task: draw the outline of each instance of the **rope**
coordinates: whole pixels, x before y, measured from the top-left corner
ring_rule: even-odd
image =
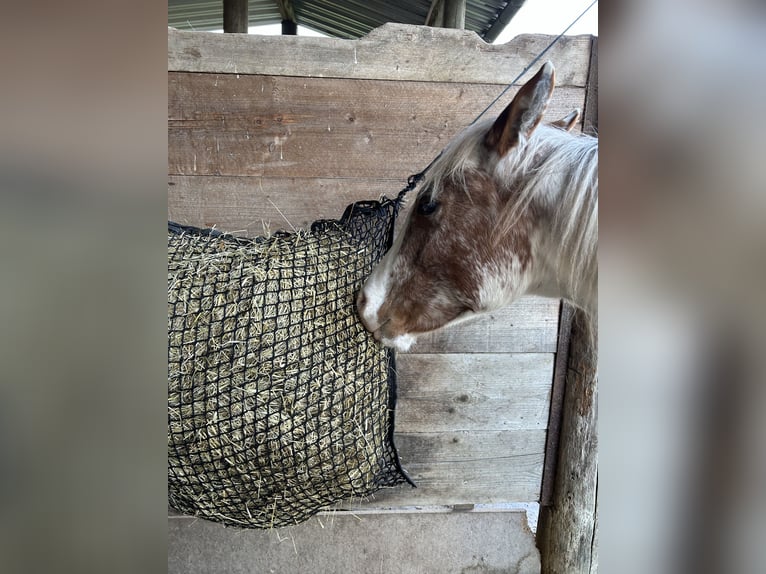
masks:
[[[516,76],[514,80],[507,85],[474,119],[467,127],[470,127],[480,120],[482,116],[500,100],[508,91],[515,84],[574,26],[599,0],[593,0],[563,31],[559,34]],[[423,170],[416,174],[409,176],[407,185],[397,194],[397,203],[401,202],[408,193],[413,190],[424,177],[427,172],[441,156],[443,152],[440,152]]]

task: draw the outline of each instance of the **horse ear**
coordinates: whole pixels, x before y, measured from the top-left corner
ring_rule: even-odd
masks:
[[[581,114],[580,109],[575,109],[566,116],[565,117],[551,123],[552,126],[562,129],[568,132],[570,132],[576,124],[579,119]]]
[[[554,67],[549,60],[542,67],[518,92],[512,101],[497,119],[485,137],[485,143],[488,148],[495,150],[501,158],[517,144],[521,135],[529,137],[541,120],[552,94],[554,85]]]

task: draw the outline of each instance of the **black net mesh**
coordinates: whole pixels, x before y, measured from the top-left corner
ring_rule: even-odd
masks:
[[[278,527],[299,522],[343,498],[368,496],[381,488],[409,480],[401,469],[393,442],[395,379],[393,354],[376,343],[357,318],[354,297],[367,275],[389,247],[400,199],[352,204],[339,221],[318,221],[307,231],[249,239],[168,223],[168,503],[179,511],[232,525],[252,527]]]

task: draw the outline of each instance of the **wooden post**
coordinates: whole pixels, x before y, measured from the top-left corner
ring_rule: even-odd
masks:
[[[437,27],[444,27],[444,0],[432,0],[426,19],[424,23],[426,26]]]
[[[297,35],[297,24],[295,21],[287,20],[281,20],[282,31],[282,35]]]
[[[591,36],[591,42],[590,61],[586,89],[586,94],[583,117],[583,132],[592,135],[597,135],[598,129],[598,36]]]
[[[597,527],[596,520],[597,498],[597,379],[595,341],[585,314],[578,310],[573,316],[559,447],[552,502],[549,506],[541,506],[538,527],[538,545],[541,554],[542,574],[591,574],[597,570]]]
[[[248,33],[248,0],[223,0],[223,25],[225,33]]]
[[[295,18],[293,0],[277,0],[278,8],[282,19],[281,23],[282,29],[282,35],[297,35],[297,22]]]
[[[578,310],[574,314],[571,331],[558,449],[558,458],[552,492],[549,484],[543,489],[538,527],[538,546],[541,554],[542,574],[592,574],[597,572],[598,563],[597,478],[597,348],[597,334],[589,332],[590,326],[584,313]],[[596,134],[598,130],[598,37],[592,37],[584,110],[583,129],[586,133]]]
[[[465,29],[466,4],[466,0],[444,0],[444,28]]]
[[[543,473],[540,496],[540,503],[541,507],[552,505],[556,475],[564,400],[572,326],[572,321],[575,310],[574,306],[563,300],[560,305],[558,334],[551,392]]]

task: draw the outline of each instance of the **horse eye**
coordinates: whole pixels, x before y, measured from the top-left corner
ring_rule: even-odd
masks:
[[[430,215],[434,213],[439,205],[438,202],[424,198],[419,204],[417,210],[419,214],[424,215]]]

